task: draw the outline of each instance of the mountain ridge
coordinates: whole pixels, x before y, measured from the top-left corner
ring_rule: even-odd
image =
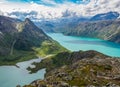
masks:
[[[120,26],[119,28],[120,20],[120,19],[116,19],[118,20],[110,20],[100,21],[88,22],[80,23],[74,28],[72,28],[69,32],[68,30],[64,32],[63,33],[67,35],[73,35],[78,36],[89,37],[98,38],[114,42],[119,43],[120,43],[119,35],[120,31]]]
[[[120,43],[120,38],[119,40],[120,36],[119,37],[120,30],[120,26],[119,28],[120,21],[119,14],[116,12],[107,12],[109,13],[98,14],[87,20],[86,19],[81,21],[78,19],[76,19],[72,21],[72,19],[62,19],[56,22],[57,21],[51,21],[43,22],[42,25],[37,24],[39,28],[40,27],[43,28],[44,31],[47,32],[51,32],[62,33],[66,35],[70,35],[77,36],[86,37],[97,38],[110,41],[117,43]],[[101,15],[107,15],[105,16],[101,18]]]
[[[98,14],[94,16],[91,18],[90,17],[90,21],[94,21],[105,20],[112,20],[117,19],[120,15],[118,12],[108,12],[106,13]]]
[[[46,68],[47,74],[46,72],[44,80],[39,80],[33,81],[31,84],[23,86],[26,87],[32,87],[30,86],[36,87],[40,86],[41,87],[47,86],[54,87],[79,87],[86,86],[84,87],[98,86],[103,87],[101,86],[110,87],[114,87],[120,86],[120,71],[119,73],[120,67],[120,59],[118,58],[114,58],[110,57],[98,52],[91,50],[90,51],[86,51],[72,52],[71,53],[67,52],[60,53],[50,58],[45,59],[43,60],[39,63],[32,63],[37,67],[33,68],[30,68],[29,66],[28,70],[30,70],[33,72],[35,72],[39,70],[39,69]],[[48,64],[48,66],[45,65]]]
[[[0,16],[0,48],[0,65],[8,64],[6,65],[12,64],[16,64],[14,63],[18,62],[31,59],[33,58],[37,58],[37,56],[44,56],[50,54],[54,54],[58,52],[65,51],[66,49],[64,47],[60,46],[60,44],[53,40],[49,37],[40,29],[29,19],[27,17],[25,21],[20,21],[20,20],[7,17],[3,16]],[[54,47],[56,48],[55,50],[53,49]]]

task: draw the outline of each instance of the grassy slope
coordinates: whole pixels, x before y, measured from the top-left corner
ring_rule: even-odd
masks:
[[[33,51],[19,51],[21,50],[17,51],[19,50],[14,50],[14,51],[13,55],[8,54],[10,55],[0,56],[0,65],[12,65],[17,63],[18,62],[24,61],[39,57],[40,55],[40,57],[44,57],[48,55],[51,55],[56,54],[63,51],[69,51],[63,47],[58,43],[57,42],[52,40],[53,41],[44,41],[40,47],[33,47]]]
[[[37,57],[33,51],[16,51],[16,53],[15,51],[13,55],[0,56],[0,65],[14,65],[18,62],[20,62],[28,60],[35,58],[37,58]]]
[[[57,42],[53,40],[51,41],[46,41],[48,40],[44,41],[40,47],[33,47],[33,50],[35,50],[36,54],[39,56],[45,57],[47,55],[52,55],[56,54],[60,52],[69,51],[63,47]]]
[[[0,27],[0,59],[0,65],[9,65],[14,64],[21,61],[29,60],[35,58],[39,57],[37,56],[41,56],[43,57],[49,55],[58,53],[62,51],[66,51],[68,49],[66,49],[60,45],[60,44],[53,40],[49,37],[40,29],[29,19],[27,17],[24,22],[20,21],[18,22],[13,19],[8,17],[0,16],[0,22],[1,20]]]

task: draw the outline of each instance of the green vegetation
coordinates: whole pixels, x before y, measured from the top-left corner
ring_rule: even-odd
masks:
[[[37,57],[40,56],[44,57],[48,55],[52,55],[60,52],[67,51],[67,49],[66,49],[60,45],[60,44],[53,40],[45,34],[42,30],[37,27],[36,26],[32,21],[27,18],[28,19],[24,19],[26,20],[22,22],[11,18],[3,16],[0,16],[0,21],[1,19],[0,26],[0,33],[1,31],[0,38],[0,65],[11,65],[21,61],[29,60]]]
[[[70,80],[72,81],[66,81],[73,86],[75,85],[80,86],[87,86],[88,84],[91,85],[98,86],[107,85],[105,84],[109,83],[110,80],[109,80],[102,78],[100,79],[96,77],[99,72],[101,72],[102,74],[102,72],[106,73],[111,71],[112,69],[112,68],[110,65],[111,69],[107,70],[109,69],[106,69],[106,67],[107,65],[92,64],[87,64],[82,67],[80,68],[77,68],[75,71],[80,72],[76,74],[74,73],[73,72],[73,71],[69,72],[69,75],[70,73],[73,77],[74,75],[74,79]]]
[[[9,65],[14,64],[18,62],[29,60],[35,58],[39,57],[38,56],[42,57],[40,56],[44,57],[48,55],[52,55],[63,51],[67,51],[67,49],[66,49],[61,46],[56,42],[52,41],[51,44],[49,41],[48,45],[46,41],[44,42],[43,43],[40,47],[41,48],[37,47],[34,49],[36,50],[30,51],[17,50],[13,49],[13,53],[11,55],[8,51],[7,54],[5,51],[4,54],[6,55],[1,55],[0,58],[0,65]]]
[[[35,52],[31,51],[16,51],[13,55],[7,54],[9,55],[1,56],[0,57],[0,65],[14,65],[18,62],[26,61],[32,59],[37,58],[37,55],[36,57]]]
[[[89,52],[89,51],[84,52],[84,51],[75,52],[65,51],[67,52],[62,52],[52,56],[43,60],[39,63],[35,63],[33,64],[37,67],[33,68],[28,67],[28,71],[29,70],[32,72],[30,73],[34,73],[43,68],[46,68],[46,72],[47,70],[48,72],[56,68],[66,65],[70,65],[74,63],[74,62],[78,62],[76,61],[84,58],[93,57],[97,54],[100,56],[102,55],[104,58],[104,55],[100,53],[98,54],[97,52],[93,51]]]
[[[12,55],[11,54],[3,55],[5,56],[0,56],[0,65],[9,65],[16,64],[18,62],[24,61],[39,57],[45,57],[49,55],[54,55],[60,52],[69,51],[63,47],[58,43],[55,41],[51,41],[53,40],[49,41],[44,41],[40,47],[33,47],[33,51],[29,51],[15,50],[14,51]]]
[[[64,48],[57,42],[53,40],[49,41],[46,41],[42,42],[41,46],[39,47],[33,47],[33,49],[36,53],[39,57],[40,56],[45,57],[45,56],[50,54],[51,55],[58,54],[56,53],[63,52],[68,51],[68,50]]]
[[[47,58],[43,60],[39,63],[32,63],[37,67],[33,68],[28,67],[28,71],[29,70],[32,72],[30,73],[34,73],[43,68],[46,68],[46,71],[49,71],[58,67],[60,67],[64,65],[68,65],[72,62],[68,60],[67,57],[68,56],[72,53],[68,52],[62,52],[60,53],[59,53],[50,57]],[[68,61],[69,61],[69,62],[68,63]]]

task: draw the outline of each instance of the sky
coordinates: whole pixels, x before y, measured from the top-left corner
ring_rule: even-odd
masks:
[[[85,1],[89,2],[89,0],[1,0],[3,1],[14,2],[15,4],[15,2],[28,3],[33,2],[39,4],[44,4],[45,5],[50,4],[52,3],[48,3],[46,2],[51,2],[55,3],[62,4],[66,2],[69,2],[79,4],[83,3]]]
[[[28,13],[32,12],[32,13],[33,14],[24,15],[28,17],[44,18],[48,18],[52,19],[55,18],[59,18],[63,16],[63,14],[66,14],[70,16],[81,16],[81,17],[85,16],[87,17],[102,13],[104,13],[112,11],[120,12],[120,0],[0,0],[0,12],[7,16],[8,14],[8,16],[17,17],[16,15],[12,14],[9,13],[15,12]],[[37,12],[36,14],[34,13],[33,12]],[[22,13],[21,16],[24,16]]]

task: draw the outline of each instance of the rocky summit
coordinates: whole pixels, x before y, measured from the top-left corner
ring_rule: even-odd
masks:
[[[34,68],[29,68],[32,72],[37,71],[40,69],[45,68],[46,68],[47,73],[46,74],[44,80],[39,80],[33,81],[31,84],[23,86],[26,87],[120,87],[120,58],[112,58],[110,57],[95,51],[78,51],[80,52],[75,52],[69,53],[71,52],[66,52],[60,53],[53,57],[42,60],[40,63],[35,63],[33,64],[37,66]]]

